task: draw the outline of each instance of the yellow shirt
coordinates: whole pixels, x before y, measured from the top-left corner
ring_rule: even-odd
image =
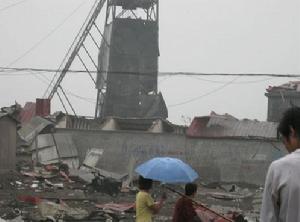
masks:
[[[136,222],[152,222],[152,217],[153,213],[150,207],[154,205],[154,201],[149,193],[142,191],[140,191],[136,196]]]

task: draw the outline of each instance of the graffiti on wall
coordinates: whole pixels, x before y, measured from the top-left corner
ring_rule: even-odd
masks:
[[[152,144],[136,144],[132,143],[128,144],[129,143],[124,142],[122,146],[122,150],[123,154],[127,154],[132,155],[138,157],[160,156],[169,156],[184,157],[185,155],[184,148],[183,146],[181,151],[177,148],[172,148],[159,144],[156,145]]]

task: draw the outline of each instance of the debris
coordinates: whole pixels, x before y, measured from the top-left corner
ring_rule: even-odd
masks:
[[[55,184],[46,179],[45,180],[45,184],[52,187],[60,188],[60,189],[64,188],[64,187],[63,183],[57,183]]]
[[[15,218],[10,220],[5,220],[1,218],[0,217],[0,222],[24,222],[24,221],[21,216],[19,216]]]
[[[45,219],[48,217],[59,218],[63,218],[66,216],[70,217],[71,218],[79,220],[88,217],[88,213],[86,210],[79,208],[73,208],[69,206],[64,202],[63,201],[59,201],[59,203],[56,203],[48,201],[43,201],[38,204],[38,208],[42,217]]]
[[[106,193],[112,196],[116,196],[119,192],[121,187],[121,182],[115,181],[114,179],[108,178],[102,178],[98,176],[96,176],[92,181],[92,183],[87,187],[93,188],[91,189],[100,192]]]
[[[135,207],[135,203],[125,203],[119,204],[113,203],[109,203],[107,204],[96,204],[96,207],[99,208],[103,209],[107,209],[119,212],[127,212],[125,211],[133,210]]]
[[[86,156],[84,160],[82,165],[85,166],[92,167],[96,167],[99,161],[101,156],[102,156],[104,151],[102,150],[104,149],[91,148],[93,149],[88,150],[86,154]]]
[[[18,200],[24,202],[30,203],[36,205],[42,201],[39,197],[37,197],[26,195],[21,195],[17,197]]]
[[[21,186],[22,184],[22,182],[18,181],[14,182],[17,184],[15,185]]]
[[[68,183],[72,183],[75,181],[72,181],[69,177],[64,171],[60,171],[60,175],[64,177],[66,181],[70,182]]]

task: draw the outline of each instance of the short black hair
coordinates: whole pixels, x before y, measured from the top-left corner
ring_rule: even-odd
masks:
[[[138,185],[139,185],[139,189],[144,190],[150,190],[152,187],[153,180],[152,179],[148,179],[141,176],[139,176]]]
[[[186,196],[190,196],[197,192],[197,184],[193,183],[187,183],[185,186],[185,194]]]
[[[291,129],[292,127],[295,131],[296,135],[300,140],[300,108],[298,107],[292,107],[285,111],[279,124],[277,129],[278,135],[280,134],[287,139],[288,139],[291,133]]]

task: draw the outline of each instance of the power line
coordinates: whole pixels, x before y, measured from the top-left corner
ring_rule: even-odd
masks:
[[[256,80],[242,81],[234,82],[231,84],[243,84],[258,83],[266,81],[273,79],[274,79],[274,77],[271,77],[267,78]],[[207,82],[221,84],[226,83],[229,81],[224,81],[212,80],[201,78],[193,76],[191,76],[189,77],[197,80],[202,81],[203,81]]]
[[[161,76],[228,76],[228,77],[232,76],[253,77],[269,77],[290,78],[295,78],[300,77],[300,74],[296,73],[279,74],[263,73],[211,73],[191,72],[159,72],[158,75]],[[4,76],[15,75],[27,75],[25,74],[16,73],[18,74],[13,74],[10,72],[22,72],[26,71],[39,72],[52,73],[61,72],[62,70],[55,69],[41,68],[26,68],[6,67],[0,67],[0,75],[6,75]],[[136,72],[116,71],[101,71],[102,73],[106,73],[120,75],[120,74],[129,75],[142,75],[140,76],[147,75],[155,74],[158,72]],[[68,72],[73,73],[87,73],[87,71],[85,70],[68,70]],[[96,69],[89,72],[92,73],[97,73]]]
[[[0,8],[0,12],[2,12],[13,7],[23,3],[26,1],[29,1],[27,0],[21,0],[23,1],[16,2],[7,6],[6,6],[2,8]]]
[[[168,108],[170,108],[178,106],[187,104],[193,102],[202,98],[210,95],[218,91],[219,91],[227,86],[231,84],[236,80],[239,78],[241,78],[241,76],[237,76],[237,77],[230,81],[226,83],[219,87],[215,88],[215,89],[204,94],[191,99],[189,99],[185,101],[179,103],[173,104],[168,106]]]
[[[7,65],[5,68],[9,67],[16,63],[22,59],[36,48],[47,39],[54,33],[62,26],[66,23],[68,19],[76,13],[82,6],[82,5],[86,3],[86,1],[84,1],[76,7],[68,16],[64,18],[62,22],[61,22],[55,27],[35,44],[27,50],[21,55]],[[4,69],[2,66],[1,69]],[[30,70],[33,71],[35,70]],[[22,0],[24,1],[26,0]]]
[[[91,104],[95,104],[96,102],[96,100],[95,99],[82,96],[79,95],[69,90],[65,90],[67,94],[81,100]],[[51,80],[47,78],[47,77],[43,75],[44,73],[42,72],[38,72],[40,73],[31,73],[31,75],[32,75],[41,82],[45,84],[46,85],[48,85],[50,81]]]

